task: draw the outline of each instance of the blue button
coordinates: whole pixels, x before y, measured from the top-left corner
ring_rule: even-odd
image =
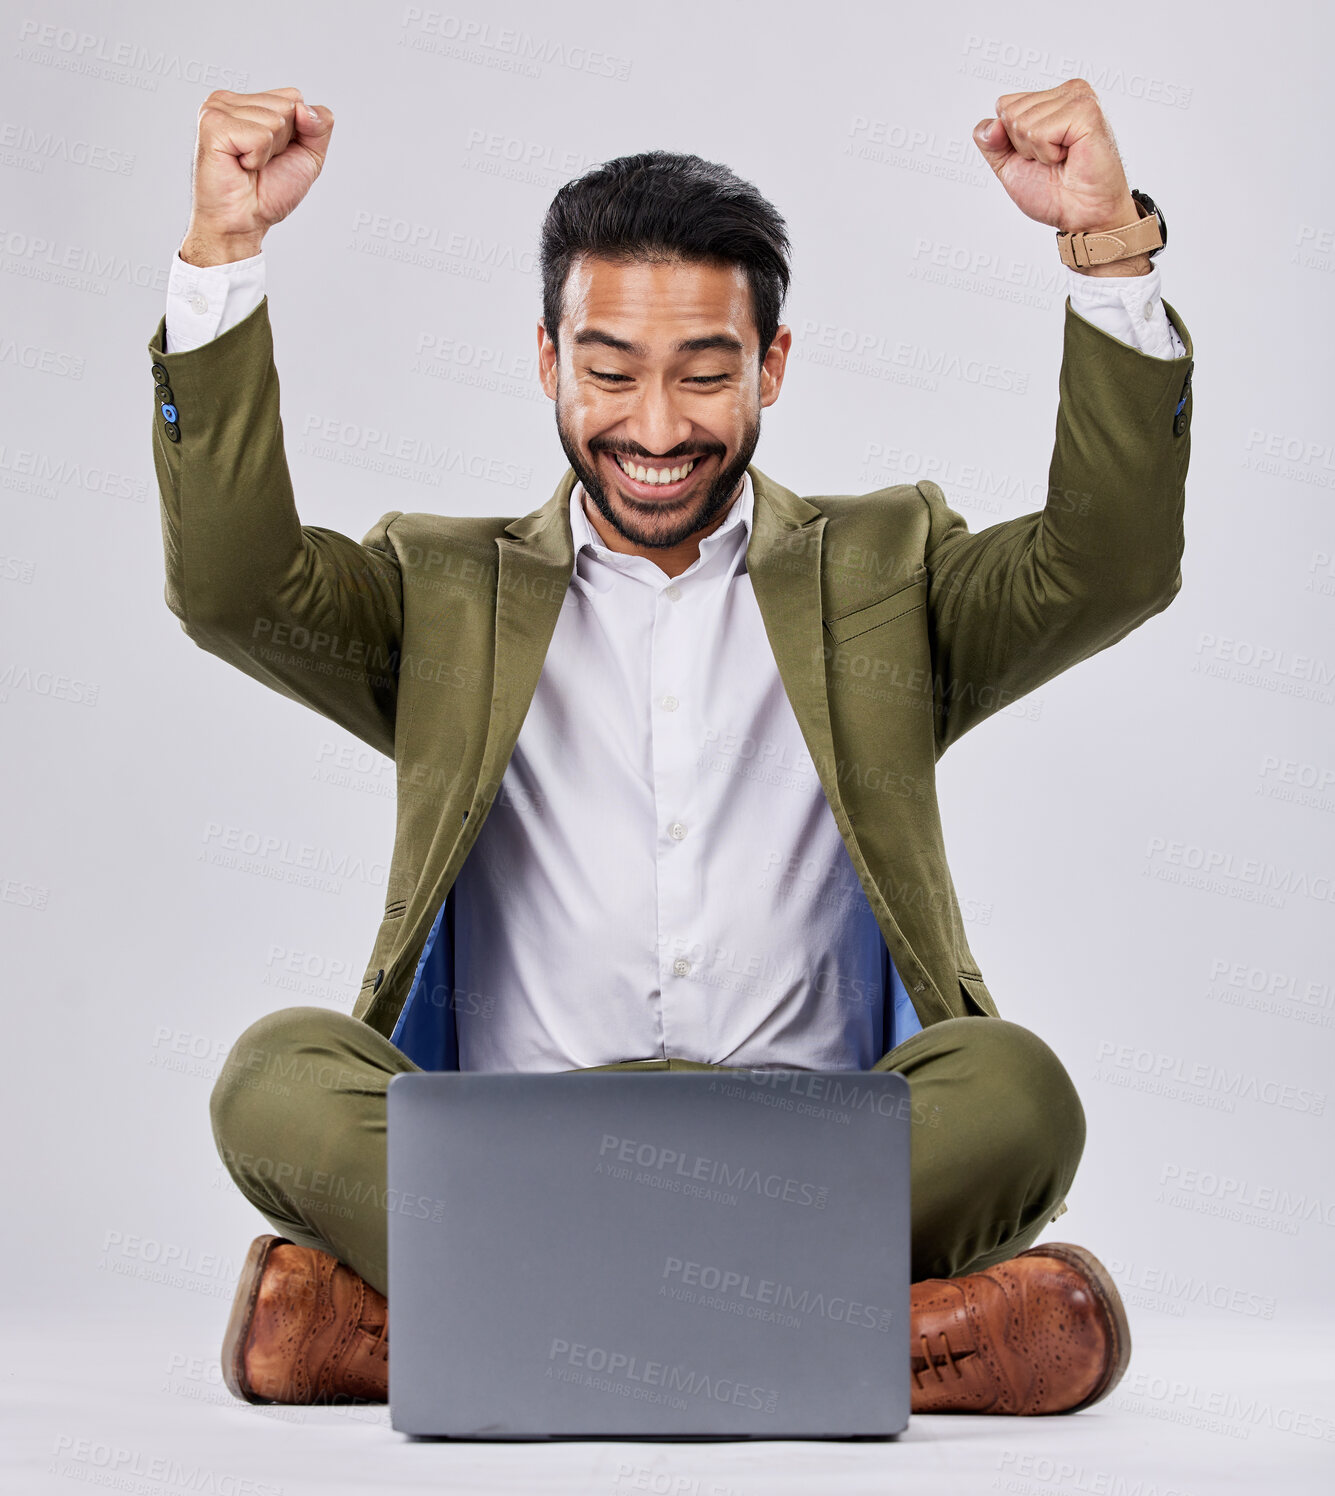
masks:
[[[170,423],[176,422],[177,418],[177,411],[175,406],[171,404],[163,404],[161,407],[161,412],[165,420]]]

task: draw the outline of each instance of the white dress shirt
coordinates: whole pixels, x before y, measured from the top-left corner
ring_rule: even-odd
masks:
[[[673,580],[654,561],[604,547],[586,516],[580,484],[571,493],[569,516],[577,561],[537,686],[496,799],[454,886],[453,962],[456,991],[470,994],[455,1012],[461,1070],[555,1071],[643,1058],[676,1057],[732,1066],[862,1070],[921,1027],[845,848],[777,670],[745,564],[755,498],[749,476],[720,526],[701,540],[699,558]],[[193,267],[175,257],[167,294],[167,348],[195,349],[250,314],[265,293],[263,253],[222,267]],[[1186,350],[1164,314],[1157,267],[1144,277],[1087,277],[1067,269],[1072,307],[1090,322],[1153,357],[1176,357]]]
[[[456,984],[473,999],[456,1010],[460,1069],[542,1071],[668,1056],[736,1066],[867,1070],[890,1046],[883,1037],[883,939],[839,832],[774,662],[745,563],[755,497],[749,476],[721,525],[701,541],[699,558],[673,579],[652,560],[605,548],[586,517],[578,484],[569,503],[576,564],[533,699],[495,802],[455,883],[454,955]],[[899,983],[908,1033],[920,1026]]]

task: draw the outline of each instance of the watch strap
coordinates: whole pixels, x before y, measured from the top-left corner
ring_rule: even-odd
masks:
[[[1137,210],[1140,215],[1136,223],[1116,228],[1094,232],[1056,233],[1060,258],[1069,268],[1082,269],[1134,257],[1162,247],[1164,243],[1157,215],[1146,212],[1138,201]]]

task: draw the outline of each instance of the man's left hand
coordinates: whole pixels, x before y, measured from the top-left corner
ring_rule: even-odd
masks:
[[[1064,232],[1101,231],[1137,222],[1138,214],[1113,135],[1091,85],[1077,77],[1048,90],[1008,94],[997,98],[997,118],[981,121],[974,131],[974,140],[1011,199],[1027,216]]]

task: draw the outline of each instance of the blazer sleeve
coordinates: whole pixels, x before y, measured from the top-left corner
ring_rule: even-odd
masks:
[[[1079,661],[1111,645],[1170,603],[1180,588],[1185,484],[1190,448],[1192,345],[1185,327],[1168,303],[1163,304],[1187,351],[1168,360],[1144,354],[1097,328],[1074,312],[1067,300],[1054,446],[1045,508],[971,533],[963,517],[950,507],[941,488],[928,480],[916,484],[930,517],[925,554],[933,661],[934,720],[938,755],[971,727]]]
[[[161,501],[167,604],[193,642],[279,693],[305,704],[387,755],[393,755],[403,610],[401,569],[390,532],[399,510],[384,514],[360,543],[332,529],[300,524],[284,449],[267,297],[239,323],[197,349],[164,353],[165,316],[148,344],[154,377],[153,454]],[[179,440],[171,441],[163,413],[163,393],[175,411]]]

